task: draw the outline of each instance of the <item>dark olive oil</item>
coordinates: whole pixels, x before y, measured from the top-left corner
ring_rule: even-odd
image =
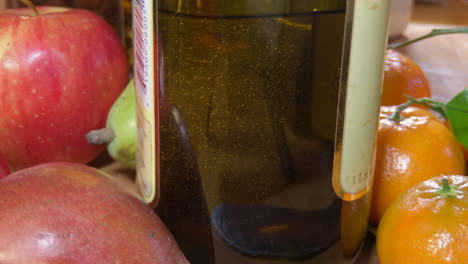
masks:
[[[345,6],[328,10],[306,10],[302,12],[269,13],[235,12],[188,12],[169,8],[167,2],[161,1],[158,13],[158,26],[163,70],[160,97],[160,115],[161,195],[157,211],[166,223],[191,263],[345,263],[358,251],[365,229],[365,222],[368,200],[363,198],[352,207],[337,197],[332,188],[332,172],[341,60],[343,45]],[[342,223],[342,215],[347,218],[356,232],[350,232],[350,226]],[[343,232],[351,243],[340,243]]]
[[[220,202],[247,203],[264,201],[297,182],[312,180],[322,177],[329,177],[333,152],[333,143],[336,118],[337,94],[341,56],[344,13],[312,14],[292,17],[278,16],[271,17],[211,18],[159,12],[159,26],[164,54],[165,88],[169,102],[177,108],[186,124],[189,138],[194,148],[209,208],[214,209]],[[323,36],[316,36],[322,31]]]

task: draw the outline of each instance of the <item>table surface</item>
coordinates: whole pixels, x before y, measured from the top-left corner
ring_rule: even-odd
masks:
[[[430,83],[433,96],[436,100],[446,101],[462,89],[468,88],[468,34],[456,34],[450,35],[438,36],[421,41],[400,49],[419,64],[425,73]],[[419,36],[429,32],[432,28],[439,28],[468,26],[468,0],[445,0],[444,4],[417,3],[413,11],[412,21],[405,31],[404,36],[411,38]]]
[[[425,3],[421,2],[417,2],[413,11],[412,22],[417,23],[435,24],[448,25],[457,25],[468,26],[468,0],[444,0],[442,4]]]

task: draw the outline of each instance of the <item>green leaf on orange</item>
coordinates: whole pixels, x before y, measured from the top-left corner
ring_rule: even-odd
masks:
[[[459,142],[468,150],[468,87],[454,97],[448,102],[446,104],[444,108],[446,116],[449,122],[452,132]]]

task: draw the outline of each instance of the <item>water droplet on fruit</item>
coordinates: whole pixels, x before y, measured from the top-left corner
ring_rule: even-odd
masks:
[[[32,89],[32,91],[31,91],[33,94],[36,93],[36,89]]]

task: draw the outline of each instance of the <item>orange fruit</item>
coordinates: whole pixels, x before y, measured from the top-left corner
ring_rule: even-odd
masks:
[[[468,177],[451,175],[444,177],[435,177],[416,185],[400,196],[389,208],[384,215],[377,231],[377,254],[381,264],[393,264],[397,263],[410,264],[441,264],[445,263],[456,264],[468,263]],[[442,183],[445,177],[446,183]]]
[[[381,104],[385,106],[389,106],[401,104],[409,100],[405,96],[405,94],[414,98],[431,97],[431,93],[429,83],[424,73],[417,63],[403,54],[393,49],[388,49],[385,56],[384,73],[383,86]]]
[[[377,225],[386,210],[399,195],[416,184],[436,176],[442,175],[465,174],[465,163],[460,145],[451,132],[444,124],[427,110],[411,106],[401,112],[402,119],[398,122],[390,119],[396,110],[396,106],[388,107],[382,106],[380,110],[379,123],[377,136],[376,159],[372,189],[370,219],[370,224]]]

